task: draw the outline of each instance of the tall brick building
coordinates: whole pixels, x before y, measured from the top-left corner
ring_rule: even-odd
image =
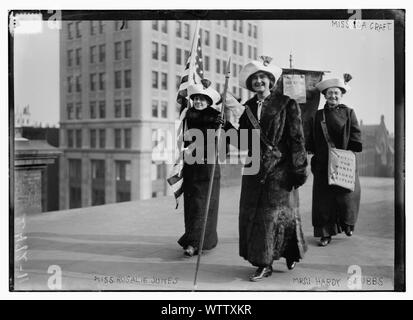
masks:
[[[169,137],[174,136],[177,116],[176,92],[190,49],[196,21],[63,21],[60,37],[60,146],[63,152],[60,164],[60,208],[64,209],[154,197],[170,193],[165,180],[169,168],[164,154],[152,152],[163,141],[168,151],[173,147]],[[245,100],[252,95],[238,87],[238,75],[241,68],[246,62],[262,54],[262,27],[259,21],[228,20],[224,21],[201,21],[201,32],[205,77],[215,83],[217,91],[222,91],[224,83],[224,66],[230,54],[232,58],[232,74],[229,90]]]

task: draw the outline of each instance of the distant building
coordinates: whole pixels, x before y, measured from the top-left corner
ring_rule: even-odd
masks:
[[[60,208],[64,209],[154,197],[171,193],[165,179],[169,169],[163,152],[152,152],[164,143],[167,149],[172,149],[170,137],[175,135],[175,124],[178,115],[176,94],[190,49],[196,21],[165,20],[141,21],[121,21],[63,21],[60,37],[60,144],[63,154],[60,164]],[[225,79],[223,71],[230,54],[232,58],[231,75],[229,90],[244,100],[252,96],[247,91],[238,87],[238,74],[244,64],[262,53],[262,30],[261,21],[226,20],[222,21],[201,21],[201,35],[203,56],[204,76],[212,81],[219,92],[223,91]]]
[[[42,208],[42,212],[59,210],[59,162],[57,158],[55,161],[47,163],[41,172],[42,200],[41,198]],[[21,127],[21,136],[32,141],[43,141],[42,147],[48,145],[57,148],[59,147],[59,129],[57,128],[27,127]]]
[[[357,154],[359,173],[361,176],[394,177],[394,139],[390,137],[384,121],[384,117],[382,114],[380,124],[376,125],[364,125],[361,120],[360,125],[362,135],[363,147],[363,151]]]

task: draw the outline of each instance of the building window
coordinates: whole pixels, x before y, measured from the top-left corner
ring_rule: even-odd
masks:
[[[237,65],[234,63],[233,62],[232,69],[232,70],[234,77],[237,77]]]
[[[124,117],[129,118],[131,117],[131,99],[125,99],[124,102]]]
[[[116,202],[130,201],[131,197],[131,165],[130,161],[115,161],[116,187]]]
[[[81,182],[82,178],[81,171],[81,160],[79,159],[69,159],[68,161],[69,173],[69,207],[72,208],[77,208],[81,207]]]
[[[248,58],[250,58],[251,60],[252,56],[252,49],[251,45],[248,45]]]
[[[178,38],[182,37],[182,23],[180,21],[176,21],[176,37],[180,37]]]
[[[219,93],[220,91],[220,85],[218,82],[216,85],[216,89]]]
[[[152,29],[154,30],[158,30],[158,21],[157,20],[153,20],[152,23]]]
[[[239,99],[243,100],[241,99],[243,99],[242,88],[239,88]]]
[[[124,81],[125,88],[131,88],[131,70],[125,70],[124,73],[124,80],[125,82]]]
[[[244,21],[240,20],[239,21],[238,29],[240,33],[243,33],[243,22]]]
[[[189,40],[190,38],[190,25],[186,23],[184,25],[184,39]]]
[[[216,73],[220,74],[219,73],[221,72],[220,67],[220,60],[218,59],[216,59]]]
[[[120,89],[121,87],[121,71],[115,71],[115,82],[114,80],[115,89]]]
[[[161,60],[167,62],[167,45],[162,44],[161,47]]]
[[[68,23],[67,27],[68,26],[67,32],[68,31],[67,35],[68,39],[72,39],[73,37],[72,33],[73,31],[72,32],[73,23]]]
[[[209,65],[210,61],[209,56],[205,56],[204,59],[205,63],[204,66],[206,71],[209,71],[210,69]]]
[[[179,76],[176,76],[176,90],[180,90],[179,89],[181,82],[181,76],[177,75]]]
[[[96,89],[96,74],[94,73],[92,74],[90,74],[90,91],[95,91]]]
[[[237,54],[237,41],[235,40],[233,40],[233,54]]]
[[[257,49],[258,48],[254,47],[254,58],[256,61],[257,57]]]
[[[73,118],[74,112],[73,108],[73,104],[72,103],[68,103],[67,106],[67,118],[68,120],[72,120]]]
[[[69,129],[71,130],[67,130],[67,144],[68,148],[73,148],[74,144],[74,136],[73,136],[74,134],[73,130]]]
[[[91,119],[95,119],[96,117],[96,101],[91,101],[90,104],[90,117]]]
[[[226,20],[224,20],[224,27],[227,28],[228,26],[228,21]]]
[[[182,55],[182,50],[180,48],[176,48],[176,63],[177,65],[181,65],[182,64],[181,53]]]
[[[96,148],[96,129],[90,129],[90,148]]]
[[[115,113],[115,118],[120,118],[121,116],[121,100],[115,100],[114,105],[115,110],[114,115]]]
[[[81,21],[77,21],[75,25],[76,31],[76,37],[79,38],[81,37],[81,29],[80,27]]]
[[[120,60],[121,58],[121,42],[115,42],[114,48],[115,52],[115,60]]]
[[[237,90],[236,86],[233,86],[232,91],[233,95],[235,96],[237,92]]]
[[[67,91],[68,93],[72,93],[73,82],[73,78],[74,77],[71,76],[67,77]]]
[[[167,24],[167,20],[166,22],[165,20],[161,22],[161,30],[163,33],[167,33],[168,31]]]
[[[252,35],[252,27],[251,23],[248,23],[248,36],[251,37]]]
[[[120,149],[121,147],[121,129],[115,129],[114,131],[115,139],[114,144],[115,142],[115,148]]]
[[[220,49],[221,46],[220,42],[221,38],[220,35],[217,34],[216,37],[216,48],[219,49]]]
[[[124,48],[125,50],[124,55],[125,59],[130,59],[131,55],[131,40],[126,40],[124,43]]]
[[[242,66],[243,65],[239,65],[238,68],[238,74],[241,74]]]
[[[79,102],[77,103],[76,104],[76,109],[75,111],[76,115],[76,119],[81,119],[81,110],[82,112],[81,103]]]
[[[99,74],[99,90],[104,91],[106,86],[105,87],[106,80],[105,82],[106,77],[104,72],[100,73]]]
[[[210,44],[210,32],[206,30],[205,30],[204,34],[205,34],[204,38],[204,42],[206,46],[209,46]]]
[[[157,118],[158,116],[158,101],[156,100],[152,100],[152,117]]]
[[[76,62],[76,65],[79,66],[81,65],[81,48],[77,48],[75,52],[76,56],[75,58]]]
[[[241,42],[239,42],[239,55],[242,56],[243,56],[243,43]]]
[[[99,129],[99,148],[100,148],[104,149],[106,146],[106,130],[104,129]]]
[[[105,116],[105,111],[106,107],[105,109],[106,105],[105,107],[105,101],[99,101],[99,118],[105,118],[106,114]]]
[[[70,67],[72,66],[73,62],[73,50],[68,50],[67,53],[67,66]]]
[[[158,72],[154,71],[152,71],[152,88],[153,88],[157,89],[158,87]]]
[[[90,63],[92,64],[96,62],[96,46],[91,46],[90,49]]]
[[[162,90],[166,90],[168,89],[167,86],[167,74],[165,73],[161,73],[161,88]]]
[[[81,75],[77,75],[76,78],[76,92],[81,92]]]
[[[81,129],[77,129],[75,132],[76,136],[76,148],[81,148],[82,146],[82,131]]]
[[[223,36],[223,50],[226,51],[227,51],[227,37]]]
[[[96,33],[96,21],[90,21],[90,35],[95,35]]]
[[[226,70],[226,63],[228,63],[224,60],[222,60],[222,73],[225,74]]]
[[[131,129],[124,129],[124,148],[127,149],[131,149]]]
[[[105,25],[103,21],[99,21],[99,32],[100,34],[104,33],[104,27]]]
[[[92,174],[92,205],[100,205],[105,203],[105,161],[103,160],[91,160]]]
[[[233,23],[233,31],[237,31],[237,20],[234,20]]]
[[[253,36],[256,40],[257,36],[257,27],[255,24],[253,27]]]
[[[168,105],[167,101],[162,101],[161,104],[161,117],[163,118],[167,118],[167,113]]]
[[[105,44],[101,44],[103,45],[99,45],[99,62],[104,62],[105,60]]]
[[[158,60],[158,43],[154,42],[152,42],[152,59],[157,60]]]
[[[187,50],[185,50],[184,53],[184,57],[185,61],[184,59],[185,64],[188,63],[189,55],[190,57],[190,52]]]

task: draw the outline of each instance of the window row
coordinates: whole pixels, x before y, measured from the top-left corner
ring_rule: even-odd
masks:
[[[189,40],[190,38],[190,27],[189,23],[184,23],[180,21],[175,21],[175,33],[176,37],[181,38],[183,37],[184,39]],[[164,32],[162,33],[168,33],[168,21],[164,20],[161,21],[157,20],[153,20],[152,23],[152,30]]]
[[[113,128],[114,138],[114,142],[113,147],[116,149],[131,149],[132,143],[131,129],[129,128],[125,129]],[[103,149],[107,147],[106,138],[106,129],[89,129],[89,147],[93,149],[94,148],[99,148]],[[82,129],[67,129],[67,148],[82,148],[83,144],[82,133],[83,133]]]
[[[234,20],[233,23],[233,31],[241,33],[243,33],[244,27],[244,22],[241,20]],[[257,25],[253,25],[250,23],[248,23],[248,30],[247,32],[249,37],[253,37],[253,38],[257,39],[258,35],[257,29]]]
[[[168,77],[167,73],[155,71],[152,71],[152,88],[154,89],[158,89],[167,90],[168,88]],[[159,74],[160,76],[160,82],[159,79]]]
[[[89,30],[89,34],[92,36],[99,34],[103,34],[105,31],[105,27],[110,22],[106,21],[77,21],[75,22],[69,22],[67,25],[67,39],[81,38],[82,34],[81,29],[82,22],[88,25]],[[114,30],[116,31],[129,29],[129,20],[118,20],[114,22]]]
[[[160,44],[156,42],[152,42],[152,59],[157,60],[161,59],[159,60],[166,62],[168,61],[168,46],[164,44]],[[159,46],[160,48],[160,58],[159,55]]]
[[[114,162],[115,168],[116,194],[116,202],[129,201],[131,200],[131,161],[117,160]],[[106,172],[105,160],[90,160],[90,172],[92,180],[91,189],[91,204],[96,205],[105,204],[105,170]],[[69,171],[69,208],[78,208],[82,206],[82,185],[81,181],[82,177],[82,159],[68,159]]]
[[[157,118],[162,118],[167,119],[168,117],[168,103],[167,101],[163,101],[159,102],[158,100],[152,100],[152,117]]]
[[[130,118],[132,115],[132,106],[131,99],[126,99],[122,100],[117,98],[114,102],[114,117],[119,118],[123,117],[126,118]],[[102,119],[106,118],[106,103],[103,99],[102,101],[91,101],[89,107],[90,115],[90,119],[94,119],[98,118]],[[75,103],[67,103],[67,119],[70,120],[78,119],[82,119],[82,104],[79,102]]]

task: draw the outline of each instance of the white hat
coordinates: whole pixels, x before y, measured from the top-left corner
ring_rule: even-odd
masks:
[[[192,100],[194,95],[203,95],[208,97],[210,101],[210,104],[213,105],[217,103],[221,98],[220,94],[214,89],[211,87],[211,83],[208,79],[203,79],[202,78],[201,83],[190,85],[188,86],[187,91],[190,98]]]
[[[316,84],[316,88],[321,92],[322,92],[327,89],[333,87],[337,87],[342,89],[344,94],[345,93],[349,92],[351,88],[350,87],[347,83],[352,79],[351,75],[347,74],[343,74],[343,78],[333,78],[324,80]]]
[[[248,63],[243,67],[239,75],[239,85],[244,88],[249,89],[247,90],[253,91],[251,85],[251,81],[250,77],[254,74],[259,71],[266,72],[269,76],[271,81],[273,81],[273,86],[275,84],[282,73],[282,69],[275,65],[270,65],[272,58],[267,56],[260,56],[262,61],[255,60]]]

